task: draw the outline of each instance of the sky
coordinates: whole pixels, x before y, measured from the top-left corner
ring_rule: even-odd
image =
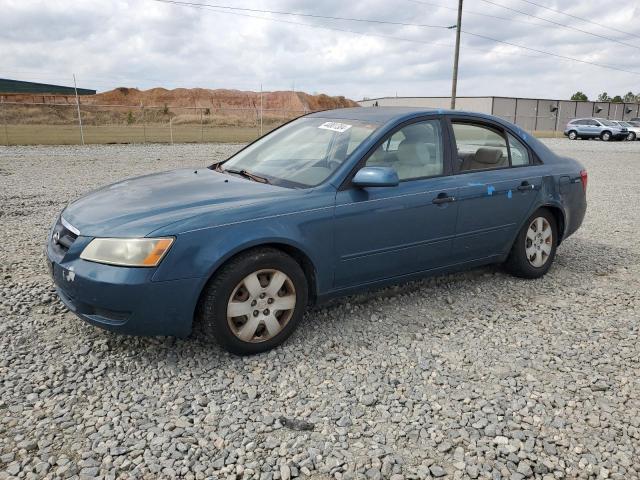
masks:
[[[389,96],[449,96],[456,30],[444,28],[456,24],[456,0],[316,0],[190,0],[195,3],[316,15],[312,17],[169,4],[151,0],[0,0],[0,77],[59,84],[72,84],[74,72],[79,86],[104,91],[121,86],[142,88],[163,87],[227,88],[245,90],[294,90],[344,96],[355,99]],[[640,92],[640,0],[531,0],[535,3],[604,25],[596,25],[534,5],[528,0],[464,0],[458,96],[516,96],[538,98],[568,98],[578,89],[593,99],[604,90],[611,95]],[[515,45],[616,68],[604,68],[519,48]],[[365,23],[316,17],[325,16],[374,20]],[[483,37],[489,37],[513,44],[498,43]],[[547,20],[535,19],[524,12]]]

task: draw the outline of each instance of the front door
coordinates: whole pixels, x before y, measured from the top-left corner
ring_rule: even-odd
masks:
[[[336,198],[335,225],[336,264],[334,285],[339,289],[433,269],[450,263],[452,238],[455,231],[457,210],[455,180],[448,174],[443,138],[443,130],[439,119],[418,121],[398,128],[383,140],[362,166],[388,166],[395,169],[400,180],[399,186],[366,188],[348,187],[339,191]]]

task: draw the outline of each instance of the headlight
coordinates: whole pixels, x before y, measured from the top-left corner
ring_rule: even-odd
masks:
[[[83,250],[80,257],[85,260],[112,265],[138,267],[154,267],[158,265],[171,246],[174,240],[173,238],[141,238],[137,239],[117,238],[95,238]]]

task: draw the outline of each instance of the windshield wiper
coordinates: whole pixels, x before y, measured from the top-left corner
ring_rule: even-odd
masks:
[[[259,176],[249,172],[245,169],[238,170],[230,169],[224,169],[223,172],[226,172],[239,175],[254,181],[261,183],[269,184],[270,182],[264,177]]]

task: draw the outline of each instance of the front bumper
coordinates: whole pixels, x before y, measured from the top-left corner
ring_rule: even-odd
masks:
[[[164,335],[184,337],[191,333],[192,322],[203,279],[195,278],[167,281],[152,281],[156,268],[132,268],[111,266],[83,260],[79,258],[79,253],[83,247],[83,237],[79,237],[67,254],[62,259],[53,251],[49,240],[46,253],[49,270],[53,278],[58,295],[63,303],[75,314],[90,324],[119,333],[134,335]]]

